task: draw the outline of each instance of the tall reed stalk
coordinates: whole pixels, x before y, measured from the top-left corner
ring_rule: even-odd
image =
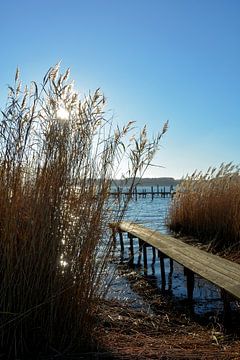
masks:
[[[227,164],[222,164],[219,169],[213,168],[209,168],[206,174],[196,172],[191,176],[185,178],[178,187],[177,192],[170,209],[168,222],[171,229],[184,235],[188,235],[193,236],[209,246],[213,251],[227,250],[232,251],[240,250],[240,178],[239,167],[231,163]]]
[[[133,177],[150,163],[159,145],[160,139],[166,128],[150,143],[147,139],[146,128],[142,130],[138,139],[128,144],[125,139],[133,125],[130,123],[123,127],[114,129],[112,123],[106,119],[104,111],[105,99],[99,89],[85,97],[80,98],[68,80],[69,69],[62,76],[59,72],[59,65],[48,70],[41,86],[32,81],[30,89],[22,86],[17,69],[14,87],[9,87],[7,107],[2,113],[0,125],[0,317],[0,349],[6,358],[26,358],[26,354],[38,354],[51,351],[67,353],[82,349],[91,343],[91,333],[98,304],[105,292],[106,287],[105,274],[112,243],[108,231],[108,221],[117,221],[123,213],[110,211],[115,206],[109,196],[109,188],[122,160],[127,156],[130,163],[129,175]]]

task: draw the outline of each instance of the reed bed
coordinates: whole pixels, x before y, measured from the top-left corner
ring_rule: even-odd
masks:
[[[171,206],[168,219],[168,226],[174,231],[183,235],[188,235],[207,245],[208,249],[216,252],[221,251],[235,252],[240,250],[240,180],[239,167],[231,163],[227,164],[222,164],[218,169],[214,168],[209,168],[205,174],[196,172],[191,176],[187,176],[179,185]]]
[[[59,74],[59,64],[49,69],[41,85],[32,82],[30,88],[22,86],[17,69],[14,86],[10,87],[6,108],[2,113],[0,124],[0,319],[0,351],[4,358],[25,358],[43,354],[68,354],[89,347],[93,340],[91,335],[95,316],[99,303],[104,296],[109,279],[107,268],[109,255],[113,244],[108,231],[108,222],[117,221],[122,217],[122,208],[109,198],[109,189],[122,161],[127,157],[129,162],[129,174],[133,178],[149,164],[159,146],[159,142],[168,125],[149,143],[145,127],[129,145],[125,140],[134,124],[130,123],[121,129],[113,127],[112,122],[107,119],[104,110],[106,100],[99,89],[85,97],[80,97],[69,80],[69,69],[63,74]]]

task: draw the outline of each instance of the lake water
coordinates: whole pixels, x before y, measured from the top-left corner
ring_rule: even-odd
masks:
[[[146,198],[139,197],[137,201],[134,200],[130,201],[125,217],[125,221],[132,221],[141,224],[154,230],[157,230],[165,234],[169,232],[166,226],[166,217],[171,200],[171,198],[163,198],[156,195],[153,200],[149,194]],[[193,298],[193,309],[196,314],[202,314],[214,312],[222,312],[223,306],[220,290],[209,282],[196,275],[195,280]],[[187,298],[186,279],[183,268],[184,267],[173,261],[173,271],[171,271],[170,260],[164,258],[166,278],[166,283],[165,292],[171,295],[175,302],[180,304]],[[148,267],[144,270],[143,266],[137,267],[133,267],[132,271],[138,272],[147,280],[160,289],[162,288],[161,274],[159,260],[157,256],[154,264],[152,261],[152,249],[147,247],[148,261]],[[111,296],[120,299],[126,299],[134,301],[136,306],[142,306],[141,297],[132,291],[126,278],[122,275],[116,277],[112,285],[111,292]],[[125,252],[122,259],[123,263],[127,263],[129,259],[129,240],[124,233]],[[136,238],[134,241],[134,264],[137,264],[139,252],[138,242]],[[117,241],[117,257],[120,257],[120,250],[119,241]]]

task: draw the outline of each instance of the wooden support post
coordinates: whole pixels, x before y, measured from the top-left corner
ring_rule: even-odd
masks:
[[[123,235],[121,231],[119,231],[120,243],[121,255],[123,255],[124,251],[124,246]]]
[[[152,268],[152,276],[154,279],[155,275],[155,266],[153,262],[151,266]],[[156,284],[157,286],[157,281]]]
[[[166,278],[165,271],[164,256],[162,252],[158,251],[158,255],[160,259],[160,264],[161,274],[162,290],[163,291],[165,291],[166,285]]]
[[[157,250],[158,256],[157,254],[158,258],[163,257],[163,258],[167,258],[167,256],[159,250]]]
[[[169,258],[169,268],[168,283],[168,289],[171,293],[172,289],[172,283],[173,267],[173,259]]]
[[[156,260],[156,251],[155,247],[152,247],[152,254],[153,252],[152,263],[154,264]]]
[[[159,197],[159,185],[157,185],[157,194]]]
[[[224,289],[221,289],[221,295],[223,302],[223,325],[226,330],[227,330],[231,327],[232,323],[232,313],[230,304],[229,297],[227,293]]]
[[[113,226],[112,231],[112,251],[115,252],[117,242],[116,239],[116,230]]]
[[[135,187],[135,200],[137,201],[138,196],[137,187],[136,185]]]
[[[133,242],[133,238],[132,234],[128,233],[128,236],[130,244],[129,251],[130,249],[130,256],[129,263],[133,264],[134,260],[134,255]]]
[[[143,256],[144,264],[144,268],[147,269],[147,247],[145,242],[143,242]]]
[[[139,237],[138,241],[139,245],[139,249],[138,262],[138,266],[139,266],[141,262],[142,254],[143,243],[141,239]]]
[[[188,300],[191,301],[193,300],[194,282],[194,272],[193,272],[187,268],[184,268],[184,274],[187,278],[187,292]]]
[[[154,195],[153,186],[151,186],[151,191],[152,201],[154,199]]]

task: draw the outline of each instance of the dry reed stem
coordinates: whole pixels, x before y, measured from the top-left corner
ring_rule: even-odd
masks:
[[[108,197],[112,180],[124,155],[130,156],[129,174],[134,176],[148,165],[159,146],[159,142],[165,129],[151,142],[147,141],[146,129],[143,130],[135,144],[127,144],[125,139],[132,127],[131,123],[120,129],[114,130],[112,124],[104,116],[105,99],[99,89],[81,100],[68,80],[69,70],[61,76],[58,63],[55,67],[49,69],[40,86],[33,81],[30,88],[22,87],[17,69],[14,86],[9,88],[7,107],[2,113],[0,125],[0,253],[0,350],[9,358],[19,358],[29,353],[48,352],[51,347],[62,353],[81,349],[91,343],[91,332],[93,325],[93,316],[97,310],[99,301],[106,293],[106,272],[110,250],[113,246],[107,225],[111,221],[118,221],[122,215],[121,208]]]

